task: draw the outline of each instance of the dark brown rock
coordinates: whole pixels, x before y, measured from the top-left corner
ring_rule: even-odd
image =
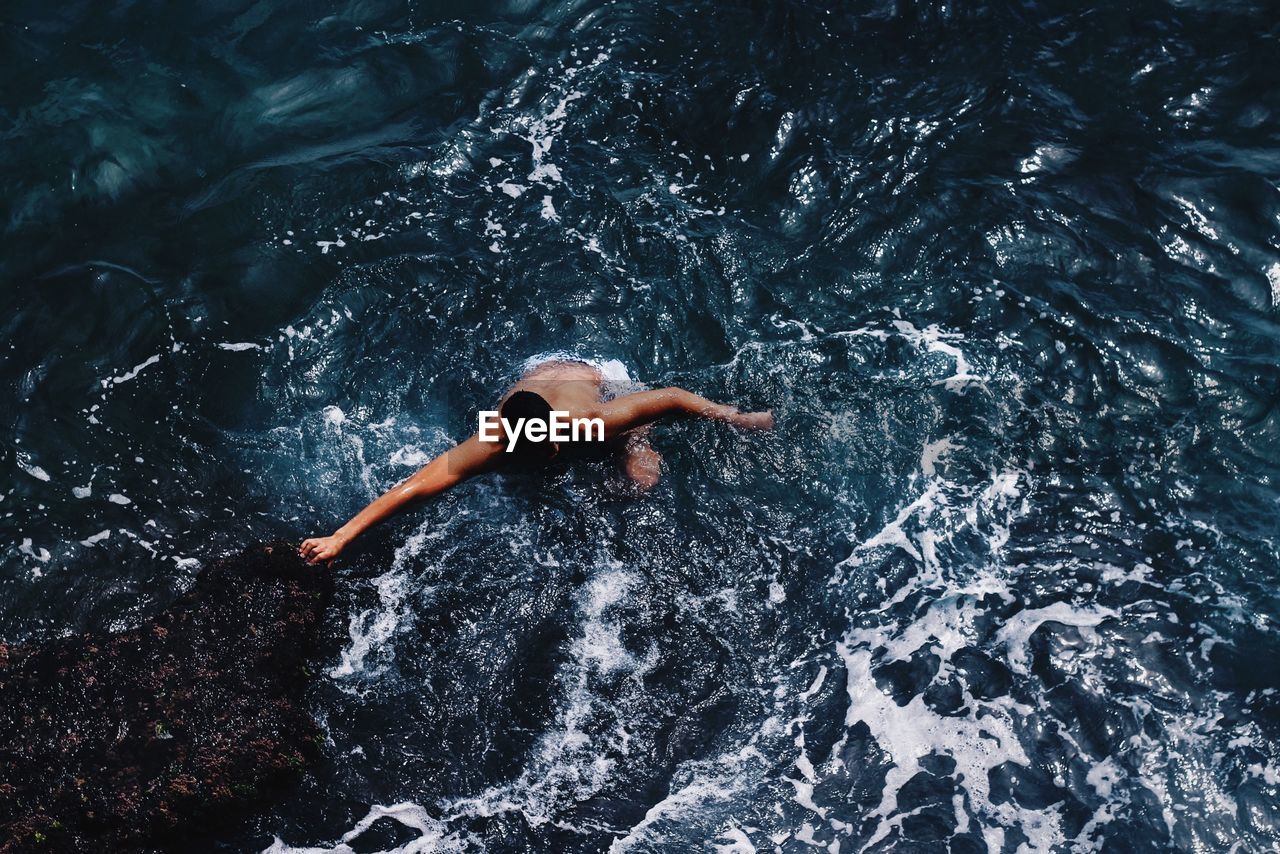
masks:
[[[0,852],[134,850],[170,847],[177,834],[214,819],[245,812],[297,778],[308,761],[317,757],[322,737],[303,704],[319,622],[332,593],[332,573],[301,563],[293,546],[259,546],[207,566],[188,593],[138,629],[112,634],[89,634],[29,645],[0,645]]]

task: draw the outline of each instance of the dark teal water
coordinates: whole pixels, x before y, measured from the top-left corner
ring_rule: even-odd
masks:
[[[625,361],[637,378],[778,411],[778,430],[750,440],[711,424],[677,423],[658,430],[665,479],[644,498],[620,498],[598,465],[531,480],[477,480],[371,534],[337,566],[341,590],[312,704],[329,737],[326,760],[284,803],[192,850],[617,851],[1059,851],[1268,851],[1280,845],[1279,545],[1280,329],[1280,20],[1269,3],[860,2],[829,10],[802,3],[137,2],[9,3],[3,14],[0,412],[4,415],[0,637],[11,640],[133,623],[187,586],[201,563],[257,540],[322,534],[469,430],[528,355],[559,348]]]

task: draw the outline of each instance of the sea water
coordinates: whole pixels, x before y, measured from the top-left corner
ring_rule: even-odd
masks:
[[[334,565],[340,584],[309,703],[325,731],[324,761],[258,817],[193,846],[232,851],[1263,851],[1279,846],[1277,560],[1280,325],[1280,25],[1267,3],[774,3],[610,2],[142,3],[16,4],[5,22],[1,382],[4,412],[0,637],[14,641],[133,625],[187,587],[204,562],[256,541],[327,534],[368,501],[465,436],[531,354],[561,350],[620,360],[636,380],[776,412],[776,430],[750,436],[710,422],[671,423],[654,432],[664,478],[641,498],[621,491],[607,462],[555,469],[548,478],[475,479],[367,534]]]

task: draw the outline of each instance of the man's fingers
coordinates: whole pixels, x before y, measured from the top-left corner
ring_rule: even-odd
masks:
[[[299,554],[309,564],[324,563],[329,566],[337,556],[340,550],[339,546],[335,544],[332,537],[323,537],[321,538],[312,538],[302,541],[299,550]]]

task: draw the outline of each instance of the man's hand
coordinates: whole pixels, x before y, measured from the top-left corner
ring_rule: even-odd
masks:
[[[771,410],[760,412],[736,413],[729,418],[730,423],[740,428],[754,430],[770,430],[774,427],[775,419]]]
[[[310,564],[322,563],[328,564],[339,555],[347,543],[346,539],[337,534],[331,536],[307,539],[301,544],[299,555]]]

